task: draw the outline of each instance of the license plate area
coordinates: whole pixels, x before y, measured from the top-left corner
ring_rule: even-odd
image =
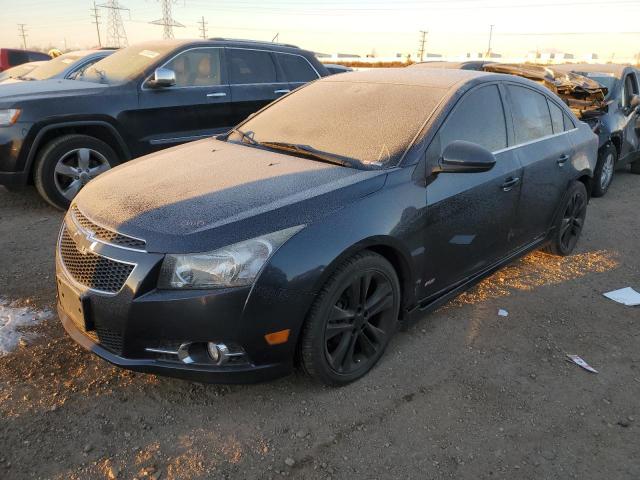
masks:
[[[61,307],[79,329],[84,332],[92,331],[95,328],[88,316],[89,299],[85,297],[63,281],[58,278],[58,300]]]

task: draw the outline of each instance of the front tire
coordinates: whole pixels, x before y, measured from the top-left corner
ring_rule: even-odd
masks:
[[[301,364],[305,372],[318,382],[336,386],[348,384],[363,376],[378,362],[396,329],[400,305],[400,289],[398,277],[392,265],[383,257],[373,252],[366,251],[357,254],[338,267],[325,284],[313,305],[303,328],[301,336],[300,351]]]
[[[114,150],[106,143],[96,138],[86,135],[72,134],[62,136],[49,142],[39,151],[34,172],[34,183],[41,196],[51,205],[62,210],[66,210],[75,196],[89,181],[120,163],[118,157]]]
[[[561,256],[566,256],[571,254],[576,246],[584,225],[588,200],[587,190],[583,183],[579,182],[574,182],[570,187],[563,202],[559,217],[553,230],[549,244],[543,250],[551,254]]]
[[[599,151],[598,160],[594,173],[592,195],[594,197],[601,197],[605,195],[609,188],[612,182],[618,157],[616,147],[610,144]]]

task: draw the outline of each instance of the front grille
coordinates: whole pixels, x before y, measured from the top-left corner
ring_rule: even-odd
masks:
[[[144,250],[146,246],[146,241],[131,237],[109,230],[94,223],[81,213],[77,206],[74,205],[71,209],[71,212],[75,220],[82,228],[91,232],[96,239],[118,246],[139,250]]]
[[[89,251],[84,253],[79,250],[65,227],[63,227],[59,247],[60,257],[67,271],[76,282],[91,289],[109,293],[118,293],[123,286],[135,266],[106,258]]]

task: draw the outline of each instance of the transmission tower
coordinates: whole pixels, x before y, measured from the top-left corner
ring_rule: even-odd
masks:
[[[207,21],[206,23],[203,15],[200,22],[200,26],[199,29],[201,33],[203,39],[207,39]]]
[[[98,43],[99,47],[102,47],[100,32],[99,23],[100,25],[100,13],[97,6],[95,0],[93,3],[93,8],[91,8],[91,15],[93,18],[93,22],[96,26],[96,28],[98,39]]]
[[[172,5],[175,0],[160,0],[163,15],[162,19],[150,22],[151,24],[160,25],[164,26],[163,33],[163,39],[174,39],[173,27],[184,27],[184,25],[174,20],[172,16]]]
[[[106,42],[107,46],[112,47],[119,48],[128,46],[128,42],[122,18],[120,12],[123,10],[130,10],[127,8],[119,5],[118,0],[109,0],[105,3],[97,6],[108,10],[107,33],[107,40]]]
[[[425,48],[426,41],[428,33],[428,31],[420,31],[421,36],[420,37],[419,45],[418,56],[421,62],[423,61],[424,55],[426,53]]]
[[[27,45],[26,41],[27,35],[25,29],[26,24],[18,24],[19,30],[19,35],[22,39],[23,47],[26,51]]]

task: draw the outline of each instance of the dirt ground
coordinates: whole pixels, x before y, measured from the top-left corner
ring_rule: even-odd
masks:
[[[56,316],[33,328],[40,335],[0,359],[0,478],[119,479],[279,478],[340,479],[408,478],[423,479],[640,479],[640,307],[624,307],[603,297],[601,293],[630,285],[640,290],[640,177],[619,172],[607,197],[592,200],[578,253],[562,260],[536,252],[515,263],[395,337],[380,365],[361,381],[341,389],[319,388],[300,374],[270,383],[247,386],[205,385],[118,370],[78,347],[66,336]],[[0,297],[41,309],[55,307],[53,249],[61,214],[50,209],[31,190],[15,195],[0,188]],[[591,374],[566,361],[566,353],[581,355],[601,373]],[[498,309],[508,310],[508,317],[497,316]]]

